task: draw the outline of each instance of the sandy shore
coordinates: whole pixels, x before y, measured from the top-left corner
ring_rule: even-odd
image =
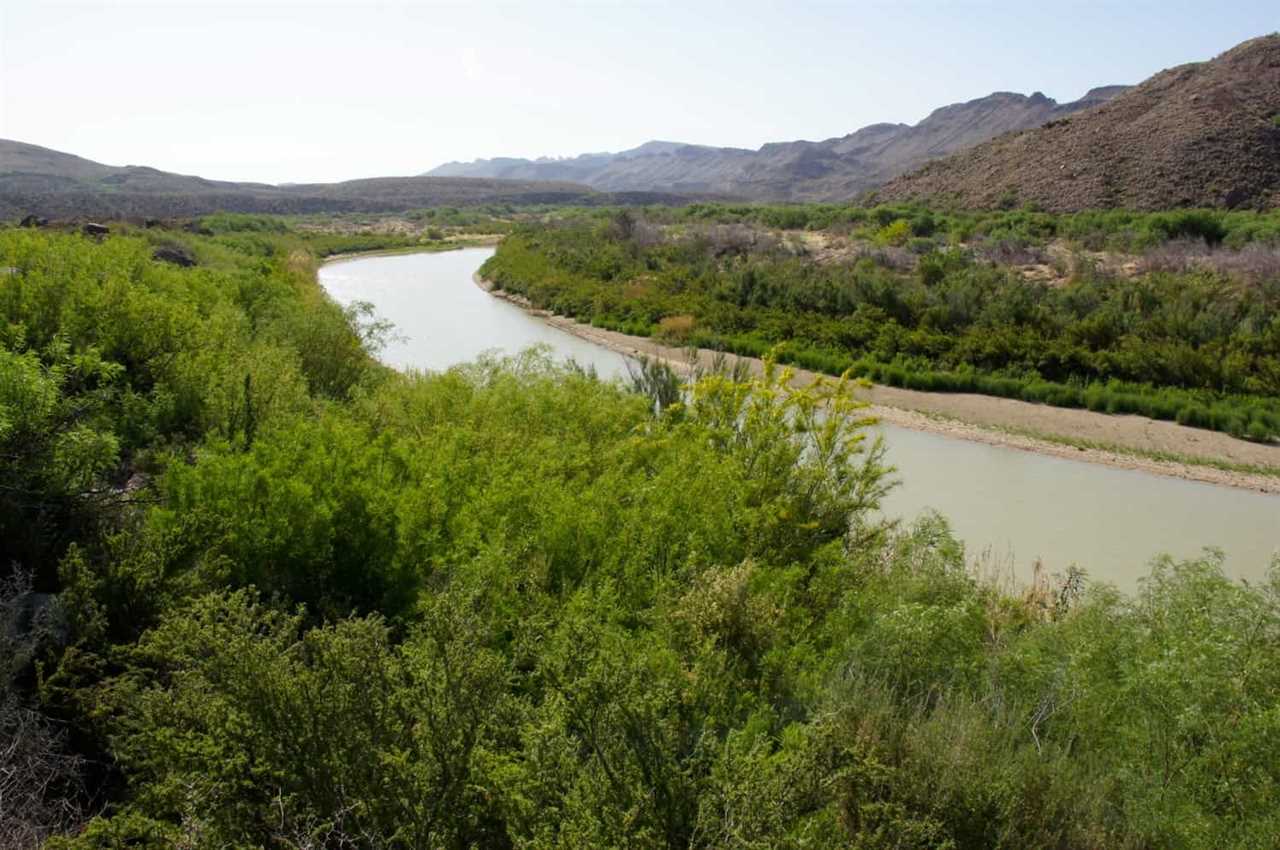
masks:
[[[875,416],[893,425],[981,443],[1267,493],[1280,494],[1280,476],[1217,466],[1280,468],[1280,447],[1236,439],[1226,434],[1133,415],[1112,415],[975,394],[932,393],[875,385],[861,393]],[[516,304],[562,330],[620,354],[658,358],[684,371],[691,366],[690,350],[664,345],[651,339],[598,328],[532,307],[526,299],[495,289],[476,274],[472,279],[491,294]],[[697,360],[708,367],[718,352],[700,348]],[[807,384],[818,374],[796,368],[795,381]],[[761,365],[758,359],[728,355],[730,362],[743,359],[757,372]]]

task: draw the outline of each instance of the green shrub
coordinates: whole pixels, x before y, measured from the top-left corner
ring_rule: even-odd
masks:
[[[899,246],[905,245],[912,236],[911,223],[905,219],[897,219],[879,230],[876,235],[876,241],[886,245]]]

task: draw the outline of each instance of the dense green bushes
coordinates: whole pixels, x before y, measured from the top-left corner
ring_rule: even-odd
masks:
[[[502,287],[530,298],[537,305],[615,330],[646,335],[673,317],[694,317],[686,336],[695,344],[755,356],[779,346],[781,360],[836,375],[845,371],[896,386],[937,391],[975,392],[1116,413],[1138,413],[1262,440],[1280,436],[1280,280],[1241,281],[1207,269],[1121,279],[1086,268],[1064,287],[1029,280],[1009,268],[982,261],[960,246],[930,251],[900,271],[872,258],[821,265],[776,243],[753,243],[749,235],[714,230],[671,233],[644,244],[620,237],[615,229],[588,221],[570,225],[522,227],[504,241],[483,272]],[[1144,216],[1137,220],[1163,241],[1194,234],[1205,239],[1229,239],[1228,214],[1188,211]],[[926,233],[939,224],[932,212],[905,209],[858,210],[868,221],[890,220],[872,234],[881,241],[900,241],[909,232]],[[1013,213],[985,220],[991,237],[1015,217],[1022,229],[1050,230],[1074,224],[1039,213]]]
[[[743,222],[780,230],[849,231],[868,239],[896,221],[905,221],[915,237],[935,237],[954,244],[979,238],[1006,240],[1039,245],[1057,237],[1087,248],[1137,252],[1172,239],[1191,237],[1237,249],[1251,242],[1280,242],[1280,213],[1243,210],[1188,209],[1154,213],[1119,210],[1091,211],[1069,214],[1050,214],[1031,209],[977,211],[932,209],[910,204],[863,206],[853,204],[741,205],[705,203],[676,208],[650,207],[644,213],[648,219],[670,224]]]
[[[0,437],[6,482],[26,482],[3,491],[5,534],[0,545],[0,562],[40,563],[38,581],[50,582],[53,569],[38,554],[38,540],[54,541],[82,526],[137,470],[146,470],[165,449],[211,434],[242,443],[279,417],[296,415],[310,406],[309,396],[343,398],[369,374],[371,359],[362,344],[359,316],[336,307],[315,290],[310,262],[276,255],[257,265],[244,254],[228,253],[223,243],[195,240],[208,265],[186,270],[153,261],[149,242],[140,237],[114,238],[97,245],[80,237],[11,231],[0,233],[0,262],[12,269],[0,286],[0,320],[5,347],[0,359]],[[240,263],[234,271],[219,270],[219,263]]]
[[[713,374],[676,402],[660,375],[664,406],[533,353],[429,375],[393,375],[368,357],[369,327],[320,298],[306,239],[265,231],[271,251],[187,235],[203,265],[179,270],[150,261],[148,237],[83,238],[0,232],[0,262],[18,270],[0,281],[0,460],[4,465],[5,568],[40,575],[51,629],[15,631],[31,594],[0,582],[0,649],[24,638],[0,682],[0,733],[16,736],[14,717],[32,717],[20,749],[0,747],[0,778],[28,777],[23,841],[56,830],[52,850],[134,847],[828,847],[1259,847],[1280,829],[1280,573],[1254,588],[1230,583],[1216,560],[1158,564],[1134,599],[1072,581],[1015,598],[974,580],[941,518],[888,528],[874,511],[890,476],[844,385],[794,390],[776,370],[751,384]],[[597,254],[564,258],[595,274],[631,263],[622,248],[602,242]],[[38,755],[53,774],[13,771],[12,752]],[[86,824],[68,823],[67,798],[98,814]]]

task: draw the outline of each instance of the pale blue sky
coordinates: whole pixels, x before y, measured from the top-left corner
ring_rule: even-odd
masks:
[[[504,155],[562,155],[627,148],[653,138],[754,148],[767,141],[838,136],[877,121],[916,122],[938,106],[1006,89],[1072,100],[1094,85],[1139,81],[1163,67],[1210,58],[1243,40],[1280,29],[1280,3],[1272,2],[987,3],[589,3],[525,2],[453,4],[394,2],[45,2],[0,0],[0,136],[53,147],[112,164],[142,164],[215,178],[283,182],[419,173],[447,160]]]

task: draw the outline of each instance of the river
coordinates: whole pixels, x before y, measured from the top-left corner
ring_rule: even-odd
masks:
[[[1208,546],[1224,551],[1226,572],[1235,577],[1259,581],[1280,548],[1280,497],[1082,462],[882,425],[890,459],[901,481],[886,501],[885,512],[909,520],[932,508],[946,517],[972,557],[984,557],[989,568],[1026,581],[1038,559],[1051,574],[1077,564],[1091,576],[1132,591],[1154,555],[1165,552],[1179,558],[1197,557]],[[510,303],[487,294],[472,282],[472,275],[494,249],[472,248],[446,252],[357,257],[330,262],[320,269],[320,283],[338,303],[372,302],[378,315],[395,323],[397,336],[382,353],[382,360],[397,368],[443,370],[496,349],[512,353],[537,343],[548,344],[556,354],[593,366],[605,379],[626,375],[622,356],[551,326]]]

